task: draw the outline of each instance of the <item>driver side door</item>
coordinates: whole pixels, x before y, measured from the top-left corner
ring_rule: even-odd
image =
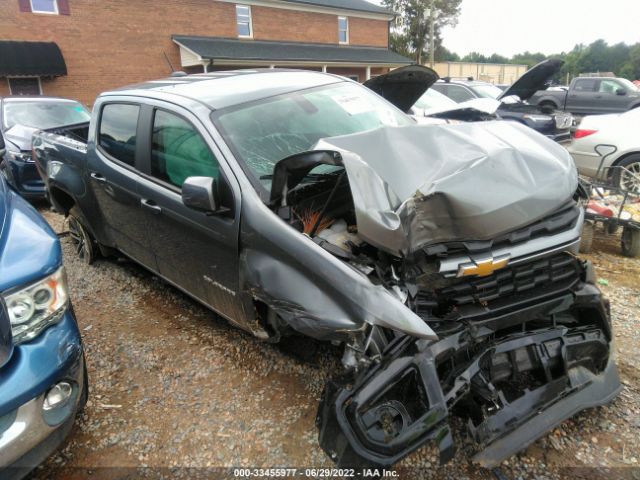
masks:
[[[140,181],[139,190],[148,225],[148,234],[160,275],[181,289],[235,323],[241,323],[244,317],[239,292],[239,210],[236,206],[240,189],[234,189],[229,179],[235,180],[209,135],[195,115],[174,105],[167,107],[146,105],[144,115],[147,124],[143,165],[143,177]],[[181,195],[182,184],[190,176],[201,176],[214,178],[220,187],[220,203],[227,208],[221,213],[207,213],[191,209],[184,205]]]

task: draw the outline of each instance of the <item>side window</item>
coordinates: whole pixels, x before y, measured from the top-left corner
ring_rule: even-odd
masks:
[[[153,124],[151,162],[151,173],[154,177],[181,188],[185,180],[191,176],[201,176],[219,178],[219,163],[200,134],[190,123],[178,116],[162,110],[156,110]]]
[[[593,92],[595,89],[596,84],[596,80],[592,79],[577,79],[574,88],[576,91],[583,92]]]
[[[617,90],[622,86],[615,81],[611,80],[602,80],[600,83],[599,92],[602,93],[616,94]]]
[[[99,132],[99,146],[108,154],[112,157],[131,166],[135,165],[136,136],[139,112],[140,108],[138,105],[124,104],[114,104],[105,104],[102,110]]]
[[[459,103],[471,100],[475,97],[465,88],[460,86],[454,85],[448,85],[447,94],[450,98]]]

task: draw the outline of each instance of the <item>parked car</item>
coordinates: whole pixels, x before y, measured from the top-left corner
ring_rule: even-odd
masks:
[[[587,115],[621,113],[640,106],[640,89],[627,79],[606,77],[578,77],[573,80],[567,89],[549,89],[535,93],[530,99],[530,103],[551,110],[563,110],[574,114]]]
[[[411,116],[420,124],[440,124],[461,122],[486,121],[499,119],[497,111],[501,104],[498,100],[486,98],[474,99],[461,103],[457,103],[434,89],[432,87],[439,78],[437,73],[429,67],[418,65],[411,65],[392,70],[385,74],[374,77],[363,84],[365,86],[386,99]]]
[[[559,72],[564,62],[559,60],[550,59],[542,62],[528,71],[505,91],[491,84],[475,80],[457,80],[446,78],[435,83],[432,88],[440,92],[459,103],[464,102],[478,98],[493,99],[501,102],[497,111],[498,116],[502,119],[521,123],[541,133],[558,142],[570,141],[570,133],[573,122],[573,117],[563,112],[542,109],[527,102],[539,90],[545,88],[550,79]]]
[[[640,125],[640,109],[635,109],[622,114],[587,116],[583,118],[568,149],[575,162],[579,172],[586,176],[600,180],[610,179],[614,185],[626,190],[640,192],[640,139],[638,135],[638,125]],[[608,156],[603,164],[602,157],[595,149],[600,145],[609,145],[615,147],[616,151]]]
[[[68,294],[60,244],[56,235],[36,210],[9,188],[4,179],[0,176],[0,479],[12,480],[21,478],[43,461],[61,444],[72,428],[77,411],[83,408],[88,395],[87,377],[82,343]]]
[[[584,212],[574,198],[579,185],[573,161],[563,147],[514,122],[478,122],[421,126],[395,106],[359,84],[337,76],[313,72],[268,69],[193,75],[142,84],[102,94],[96,100],[84,147],[63,129],[34,134],[34,153],[54,207],[71,218],[78,251],[88,262],[98,253],[122,252],[235,324],[262,339],[276,341],[285,335],[302,335],[344,346],[343,368],[326,386],[317,416],[320,445],[338,465],[391,465],[432,439],[440,448],[442,462],[451,458],[454,449],[450,415],[462,417],[479,451],[473,459],[483,465],[496,465],[578,411],[609,402],[621,388],[610,352],[612,335],[607,303],[597,288],[592,265],[576,258]],[[400,95],[398,105],[406,109],[410,100]]]
[[[66,99],[51,97],[35,97],[17,96],[0,98],[0,137],[4,138],[6,149],[4,157],[0,157],[0,171],[12,187],[25,198],[42,199],[45,193],[44,185],[32,159],[31,148],[31,138],[35,130],[46,129],[76,123],[88,122],[90,116],[89,112],[78,102]]]

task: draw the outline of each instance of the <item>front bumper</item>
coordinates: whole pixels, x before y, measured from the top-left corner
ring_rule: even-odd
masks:
[[[45,199],[45,185],[40,175],[34,162],[25,162],[17,160],[10,160],[5,155],[5,165],[4,172],[8,182],[22,197],[30,199]]]
[[[76,412],[84,406],[88,391],[83,350],[76,324],[70,309],[59,323],[50,327],[33,341],[16,347],[11,359],[2,369],[2,381],[0,387],[0,479],[20,479],[37,466],[56,450],[69,433],[74,423]],[[42,404],[50,387],[62,381],[72,384],[72,393],[67,401],[55,408],[45,411]]]
[[[439,446],[441,463],[448,461],[455,454],[451,418],[456,415],[466,423],[467,435],[477,444],[474,461],[486,467],[493,467],[539,438],[555,426],[580,410],[610,402],[621,389],[617,371],[610,351],[611,336],[608,305],[594,285],[583,283],[572,292],[481,320],[465,322],[467,326],[434,342],[402,337],[391,343],[385,352],[382,361],[361,374],[328,382],[317,416],[320,446],[342,467],[388,467],[431,440]]]

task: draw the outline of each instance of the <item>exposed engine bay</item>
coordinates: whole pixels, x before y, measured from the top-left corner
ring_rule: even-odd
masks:
[[[528,152],[518,151],[515,161],[506,143],[499,146],[494,157],[512,170],[500,172],[500,181],[512,180],[507,205],[496,193],[473,204],[468,203],[482,193],[470,191],[469,168],[477,178],[497,167],[486,158],[469,158],[465,165],[437,165],[438,175],[418,188],[383,181],[376,186],[377,176],[348,164],[355,151],[326,148],[330,145],[376,144],[374,139],[361,135],[321,141],[319,149],[285,159],[275,167],[271,207],[290,226],[373,283],[384,288],[431,329],[437,338],[420,338],[380,325],[370,324],[347,340],[342,361],[346,371],[327,384],[317,418],[321,447],[341,466],[390,466],[431,439],[439,445],[442,463],[450,459],[455,451],[449,415],[463,419],[468,434],[477,444],[476,462],[493,467],[581,409],[609,402],[619,391],[619,379],[610,355],[611,329],[608,304],[595,286],[592,265],[575,257],[584,214],[575,195],[578,180],[568,172],[554,184],[549,180],[565,167],[563,161],[547,161],[537,173],[535,163],[513,168]],[[395,150],[406,153],[410,147],[402,148],[395,142]],[[367,168],[376,163],[360,158]],[[552,200],[545,188],[555,189]],[[532,192],[528,184],[541,186]]]

